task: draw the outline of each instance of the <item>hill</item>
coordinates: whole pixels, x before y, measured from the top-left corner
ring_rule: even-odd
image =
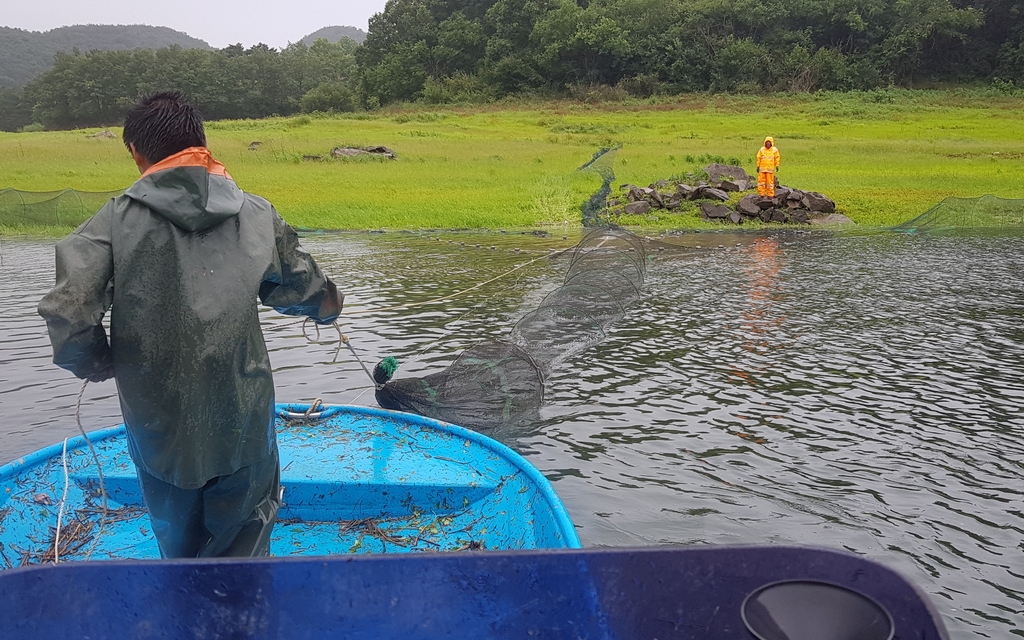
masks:
[[[94,50],[130,50],[138,48],[155,49],[176,45],[188,49],[212,49],[206,42],[169,28],[140,25],[77,25],[57,28],[46,32],[37,32],[0,26],[0,87],[19,87],[52,67],[55,53],[60,52],[70,52],[76,48],[83,52]]]
[[[302,38],[301,42],[309,46],[313,44],[316,39],[323,38],[327,39],[330,43],[335,43],[345,37],[349,37],[359,43],[363,43],[367,35],[363,30],[350,26],[329,26],[320,29]]]

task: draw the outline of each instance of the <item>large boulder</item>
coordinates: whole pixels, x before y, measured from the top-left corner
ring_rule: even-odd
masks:
[[[719,200],[724,202],[729,200],[729,195],[723,190],[708,186],[704,186],[699,189],[700,197]]]
[[[758,205],[761,197],[755,194],[751,194],[746,196],[745,196],[737,203],[736,208],[737,211],[745,215],[752,216],[756,216],[760,213],[761,209]]]
[[[740,192],[748,190],[750,188],[748,180],[736,179],[734,180],[723,180],[718,182],[718,187],[725,191],[736,192]]]
[[[389,159],[398,159],[394,151],[386,147],[382,146],[376,146],[374,147],[365,147],[364,150],[371,154],[385,157]]]
[[[729,221],[735,224],[742,224],[744,218],[739,213],[735,212],[730,213],[729,217]]]
[[[716,220],[727,219],[733,212],[727,207],[723,205],[711,203],[700,203],[700,209],[702,218]]]
[[[814,212],[830,214],[835,212],[835,202],[823,194],[815,192],[805,192],[802,201],[804,207]]]
[[[711,182],[718,182],[731,179],[742,180],[749,183],[753,180],[743,168],[735,165],[728,165],[717,163],[713,163],[704,168]]]
[[[370,155],[395,160],[396,156],[392,149],[382,146],[375,146],[373,147],[336,147],[331,150],[330,154],[332,158],[337,158],[354,157],[364,155]]]
[[[791,222],[799,224],[809,224],[810,222],[808,211],[800,210],[792,211],[790,213]]]
[[[816,218],[814,217],[810,218],[810,223],[814,225],[830,226],[847,225],[855,224],[853,220],[842,214],[834,213],[826,216]]]
[[[625,205],[624,212],[631,215],[643,215],[649,213],[651,209],[651,204],[644,200],[638,200],[640,201],[631,202]]]

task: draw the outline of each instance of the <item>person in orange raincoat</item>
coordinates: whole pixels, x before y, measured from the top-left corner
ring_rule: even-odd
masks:
[[[780,164],[780,154],[778,150],[775,146],[773,137],[769,136],[765,138],[763,147],[760,148],[756,156],[756,163],[758,175],[758,195],[765,197],[774,197],[775,193],[775,176]]]

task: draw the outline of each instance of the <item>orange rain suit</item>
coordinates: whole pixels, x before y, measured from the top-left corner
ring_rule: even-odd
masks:
[[[756,161],[758,176],[758,196],[774,197],[775,193],[775,172],[778,170],[780,162],[780,154],[774,143],[773,137],[769,136],[765,138],[765,142],[771,141],[772,145],[771,148],[761,147],[757,153],[756,157]]]

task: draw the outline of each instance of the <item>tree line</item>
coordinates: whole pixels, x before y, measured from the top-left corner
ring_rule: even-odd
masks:
[[[864,89],[892,86],[993,81],[1024,83],[1024,4],[1016,0],[667,0],[390,0],[383,12],[372,18],[365,45],[357,52],[361,94],[382,103],[473,91],[499,96],[529,91],[563,91],[578,87],[619,87],[634,95],[667,92],[799,91]]]
[[[20,97],[0,93],[0,114],[15,113],[51,128],[116,123],[137,95],[158,88],[178,88],[192,95],[207,118],[240,118],[313,111],[341,111],[415,100],[437,103],[493,100],[511,95],[648,96],[659,93],[812,91],[991,82],[1024,87],[1024,5],[1016,0],[634,0],[389,0],[384,11],[371,18],[365,42],[296,44],[279,51],[263,46],[205,51],[176,49],[58,55],[54,68],[26,86]]]
[[[132,50],[138,48],[158,49],[177,45],[184,48],[213,49],[208,43],[181,32],[164,27],[155,27],[143,25],[75,25],[39,32],[0,26],[0,87],[17,87],[22,86],[50,68],[54,61],[55,53],[62,51],[69,52],[76,48],[82,51],[103,50]]]
[[[0,90],[0,129],[11,131],[34,122],[52,129],[61,129],[119,124],[127,111],[139,96],[159,90],[178,89],[189,95],[206,119],[260,118],[272,115],[287,115],[302,111],[351,111],[357,106],[352,89],[356,78],[354,50],[360,45],[345,37],[335,44],[320,38],[310,47],[300,42],[279,50],[260,44],[247,49],[237,44],[218,50],[185,49],[174,47],[153,50],[72,52],[56,54],[54,66],[21,89]]]

